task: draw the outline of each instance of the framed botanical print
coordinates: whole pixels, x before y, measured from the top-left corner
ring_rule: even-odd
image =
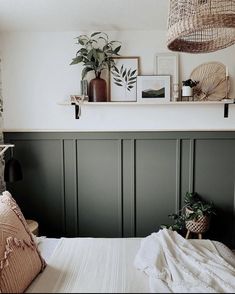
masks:
[[[139,74],[139,57],[133,57],[115,57],[114,59],[115,63],[115,67],[111,70],[110,75],[110,102],[126,102],[133,101],[133,102],[137,100],[137,77]]]

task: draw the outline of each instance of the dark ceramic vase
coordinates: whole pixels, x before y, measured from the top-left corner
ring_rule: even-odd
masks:
[[[98,76],[90,81],[89,88],[89,101],[92,102],[106,102],[107,100],[107,88],[106,81]]]

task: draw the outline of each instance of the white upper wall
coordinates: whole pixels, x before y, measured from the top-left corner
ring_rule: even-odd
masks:
[[[83,31],[96,30],[108,31],[125,30],[139,30],[144,29],[148,30],[157,29],[165,29],[167,26],[167,16],[169,1],[165,0],[77,0],[0,0],[0,31],[60,31],[77,31],[79,29]]]

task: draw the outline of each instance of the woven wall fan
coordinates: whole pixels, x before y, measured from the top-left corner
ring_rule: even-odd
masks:
[[[192,80],[199,81],[198,85],[194,89],[194,100],[198,101],[202,100],[217,101],[224,99],[227,95],[227,90],[229,94],[230,87],[229,80],[226,81],[226,68],[224,64],[217,62],[209,62],[200,65],[193,70],[190,77]]]

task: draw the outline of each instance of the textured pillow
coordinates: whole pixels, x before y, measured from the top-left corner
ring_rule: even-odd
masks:
[[[45,267],[45,262],[42,258],[39,252],[27,225],[26,221],[20,209],[12,197],[10,193],[6,191],[0,197],[0,293],[23,293],[32,281]]]

